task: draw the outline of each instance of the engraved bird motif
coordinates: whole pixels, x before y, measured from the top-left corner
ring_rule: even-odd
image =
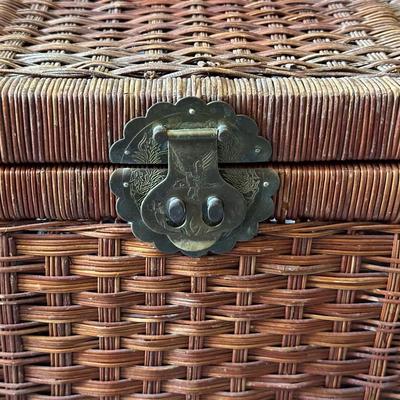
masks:
[[[212,151],[206,153],[198,160],[194,164],[191,170],[187,171],[181,159],[178,154],[174,150],[174,159],[176,167],[176,172],[183,177],[176,179],[174,187],[184,187],[188,188],[187,195],[189,199],[194,199],[198,198],[199,194],[199,190],[201,186],[210,186],[207,182],[203,182],[206,171],[215,163],[216,159],[216,153]]]

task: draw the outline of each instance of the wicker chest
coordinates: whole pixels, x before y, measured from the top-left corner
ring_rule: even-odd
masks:
[[[400,1],[396,0],[75,0],[0,0],[0,398],[8,400],[158,399],[163,400],[235,400],[400,399]]]

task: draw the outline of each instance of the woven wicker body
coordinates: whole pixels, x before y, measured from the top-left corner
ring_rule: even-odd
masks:
[[[167,400],[239,400],[400,399],[400,236],[400,115],[400,2],[396,0],[258,0],[190,0],[84,1],[0,0],[0,398],[8,400],[158,399]],[[150,106],[161,101],[174,102],[185,96],[228,102],[236,112],[253,118],[273,147],[271,167],[278,172],[281,183],[275,199],[275,222],[263,222],[255,239],[240,243],[228,254],[191,258],[177,254],[167,255],[134,238],[129,225],[118,220],[108,182],[114,167],[108,159],[109,146],[122,137],[125,122],[145,114]]]

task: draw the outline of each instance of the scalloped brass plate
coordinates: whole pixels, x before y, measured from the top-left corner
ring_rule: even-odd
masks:
[[[269,160],[271,153],[270,143],[258,135],[258,128],[254,121],[246,116],[236,115],[230,106],[223,102],[206,103],[197,98],[190,97],[181,100],[175,104],[159,103],[150,108],[145,117],[133,119],[126,124],[123,137],[110,148],[110,160],[115,163],[136,165],[141,167],[120,168],[113,173],[110,183],[111,189],[117,197],[117,211],[121,218],[131,223],[133,233],[141,240],[154,243],[157,248],[167,253],[180,251],[189,256],[198,257],[209,252],[222,253],[231,250],[237,241],[249,240],[257,234],[258,223],[272,216],[274,209],[272,198],[279,186],[279,179],[276,173],[268,168],[239,168],[241,163],[264,162]],[[220,165],[235,164],[229,168]]]

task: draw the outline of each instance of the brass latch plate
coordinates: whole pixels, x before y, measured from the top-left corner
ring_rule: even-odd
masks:
[[[189,256],[198,257],[210,251],[220,253],[231,250],[237,241],[250,240],[257,232],[259,222],[272,216],[274,208],[271,197],[280,185],[277,174],[269,168],[239,168],[234,165],[224,166],[220,164],[236,164],[269,161],[271,150],[269,142],[258,135],[257,124],[247,116],[236,115],[228,104],[221,102],[204,103],[200,98],[183,98],[175,105],[168,103],[159,103],[150,108],[145,118],[136,118],[127,123],[124,132],[124,138],[118,141],[111,147],[110,156],[112,162],[120,164],[136,164],[138,168],[119,168],[111,176],[111,188],[118,198],[117,211],[120,217],[131,223],[133,232],[141,240],[154,243],[158,249],[168,253],[180,251]]]

